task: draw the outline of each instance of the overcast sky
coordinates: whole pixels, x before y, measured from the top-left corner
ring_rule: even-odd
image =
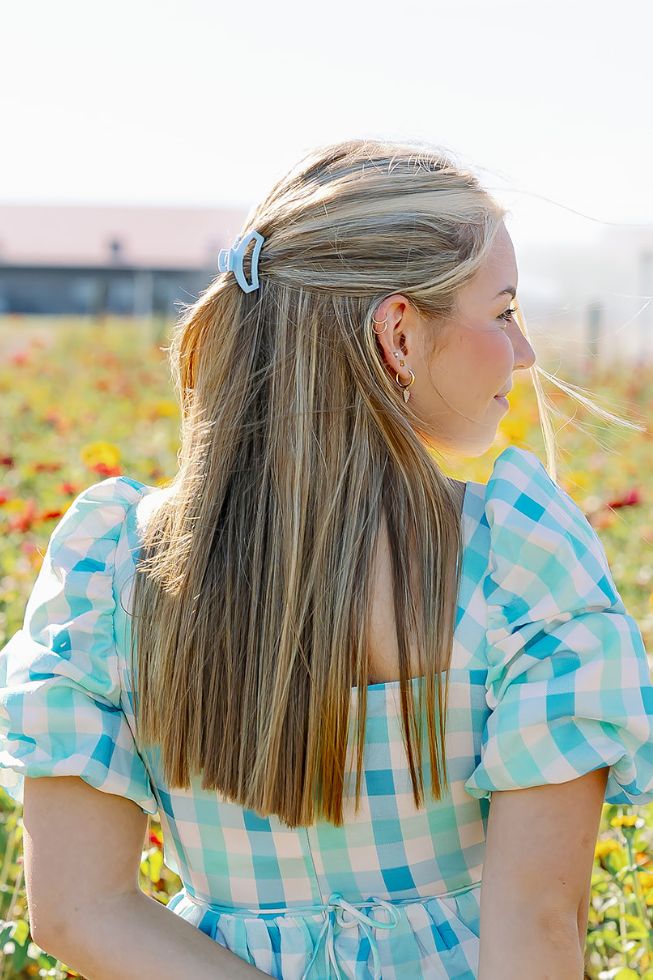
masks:
[[[653,4],[650,0],[547,0],[546,4],[515,0],[401,0],[332,0],[327,4],[281,0],[175,0],[95,0],[5,0],[0,9],[0,113],[3,141],[0,156],[0,200],[4,203],[65,202],[252,206],[310,146],[349,137],[429,140],[455,152],[513,212],[509,227],[517,246],[521,242],[592,241],[609,222],[637,226],[653,221]]]

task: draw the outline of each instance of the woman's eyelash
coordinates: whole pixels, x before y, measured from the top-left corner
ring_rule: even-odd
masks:
[[[502,319],[506,322],[511,322],[513,315],[516,311],[516,307],[510,306],[503,314],[499,315],[498,319]]]

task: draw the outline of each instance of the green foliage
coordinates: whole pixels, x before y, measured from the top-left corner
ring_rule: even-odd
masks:
[[[53,527],[74,496],[91,483],[122,472],[151,485],[164,485],[176,472],[180,417],[171,386],[165,352],[170,326],[126,321],[42,323],[14,316],[0,322],[0,339],[13,353],[0,363],[0,575],[0,635],[11,636],[21,625],[25,605]],[[649,557],[653,531],[653,506],[640,485],[653,468],[652,434],[603,426],[599,443],[594,415],[583,428],[583,410],[573,403],[576,428],[567,426],[562,441],[568,465],[557,479],[586,512],[602,537],[620,594],[641,629],[647,649],[653,648],[653,563]],[[653,805],[631,809],[607,805],[603,808],[593,871],[586,943],[586,980],[653,980],[651,921],[653,902]],[[60,979],[80,976],[31,941],[23,871],[21,810],[0,787],[0,980],[46,977]],[[524,446],[543,456],[534,394],[526,380],[516,380],[509,412],[501,422],[495,446],[483,457],[465,462],[454,474],[460,479],[486,480],[494,457],[508,443]],[[589,392],[603,406],[620,414],[632,407],[635,420],[646,418],[653,400],[653,370],[629,368],[596,373]],[[151,816],[138,876],[142,890],[165,905],[181,886],[180,880],[164,863],[159,819]],[[565,402],[556,388],[549,395],[554,406]],[[11,420],[11,430],[2,431],[3,420]]]

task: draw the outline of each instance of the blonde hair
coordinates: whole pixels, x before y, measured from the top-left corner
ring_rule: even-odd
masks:
[[[461,525],[457,483],[444,475],[415,431],[419,422],[386,368],[371,323],[380,300],[399,290],[431,325],[431,350],[446,341],[444,323],[456,308],[456,295],[482,265],[506,212],[453,157],[426,145],[353,139],[314,149],[280,180],[244,224],[265,236],[259,262],[260,289],[244,294],[231,273],[219,273],[198,300],[182,312],[170,343],[170,364],[182,411],[179,471],[145,527],[133,594],[132,679],[138,739],[158,746],[164,776],[169,786],[189,789],[191,776],[202,771],[202,786],[262,815],[275,814],[291,828],[324,819],[341,826],[352,686],[358,687],[355,803],[359,805],[368,684],[367,643],[373,560],[384,513],[392,562],[403,734],[416,807],[423,803],[422,743],[425,687],[432,798],[441,799],[448,786],[444,747],[447,688],[442,692],[439,675],[450,668],[461,567]],[[415,642],[420,669],[417,712],[409,670],[409,637]],[[537,405],[547,414],[540,388]],[[555,465],[549,437],[549,465]]]

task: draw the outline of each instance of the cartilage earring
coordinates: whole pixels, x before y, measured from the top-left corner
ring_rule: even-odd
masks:
[[[375,334],[380,334],[384,332],[387,328],[387,318],[382,321],[379,321],[372,317],[372,323],[375,324],[381,324],[381,323],[385,324],[385,325],[381,331],[376,331],[373,326],[373,328],[372,328]]]

